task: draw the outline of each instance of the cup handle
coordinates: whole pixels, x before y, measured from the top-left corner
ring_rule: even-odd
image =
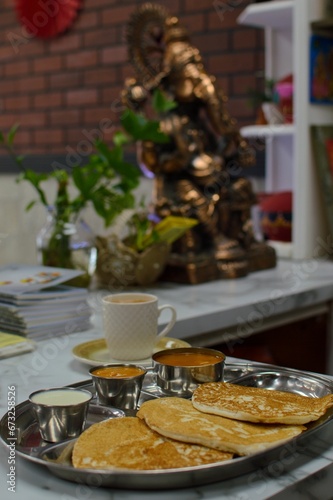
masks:
[[[171,320],[169,322],[163,330],[156,336],[161,337],[162,337],[166,336],[173,327],[176,321],[176,311],[174,307],[170,305],[166,304],[168,305],[163,305],[158,307],[158,315],[159,317],[163,309],[170,309],[172,314]]]

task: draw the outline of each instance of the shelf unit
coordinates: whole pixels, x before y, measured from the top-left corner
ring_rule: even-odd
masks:
[[[242,127],[241,132],[246,137],[264,137],[266,141],[266,172],[264,186],[266,192],[293,190],[293,226],[290,256],[295,259],[308,259],[318,256],[318,249],[322,241],[326,241],[328,236],[328,228],[310,141],[310,125],[315,124],[333,124],[333,107],[329,106],[309,104],[309,44],[311,32],[311,23],[322,18],[324,0],[272,0],[247,6],[238,18],[240,24],[263,28],[265,35],[265,74],[266,78],[279,79],[292,72],[294,81],[294,121],[293,125],[261,126]]]

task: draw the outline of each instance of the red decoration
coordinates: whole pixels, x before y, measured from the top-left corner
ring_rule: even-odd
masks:
[[[287,191],[285,192],[280,192],[264,196],[260,202],[261,220],[261,225],[264,236],[268,239],[271,240],[290,242],[292,238],[292,192]]]
[[[82,0],[15,0],[15,5],[18,18],[21,23],[25,28],[31,37],[47,38],[54,37],[65,31],[71,26],[78,14]]]

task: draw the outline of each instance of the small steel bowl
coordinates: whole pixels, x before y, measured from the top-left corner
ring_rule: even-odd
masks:
[[[52,442],[58,442],[79,436],[83,429],[86,421],[90,401],[92,398],[92,393],[87,390],[63,387],[54,388],[39,390],[30,394],[29,399],[39,425],[40,434],[45,441]]]
[[[138,403],[144,378],[147,372],[146,368],[140,365],[118,363],[118,364],[101,365],[90,369],[89,372],[92,377],[95,389],[98,396],[99,403],[106,406],[111,406],[122,409],[129,410],[135,410]],[[112,370],[116,370],[129,369],[137,371],[137,374],[124,376],[107,376],[107,371]],[[97,373],[101,371],[106,371],[105,375]]]
[[[185,347],[166,350],[157,352],[152,356],[153,364],[153,368],[156,378],[157,385],[166,396],[191,397],[194,390],[201,384],[207,382],[223,381],[223,377],[225,361],[225,355],[221,352],[214,349],[199,347]],[[207,360],[206,364],[199,364],[200,357]],[[194,359],[193,365],[190,356],[195,356],[198,360],[197,364]],[[208,361],[211,357],[211,362]]]

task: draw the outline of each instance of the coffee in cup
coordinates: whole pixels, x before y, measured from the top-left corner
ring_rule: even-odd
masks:
[[[174,307],[168,304],[160,306],[158,304],[158,297],[152,294],[140,293],[121,293],[107,296],[103,298],[103,322],[104,334],[106,342],[111,358],[119,360],[140,360],[148,358],[152,355],[157,339],[168,334],[176,322],[176,311]],[[161,332],[158,332],[158,320],[163,310],[169,309],[171,313],[171,319]]]

